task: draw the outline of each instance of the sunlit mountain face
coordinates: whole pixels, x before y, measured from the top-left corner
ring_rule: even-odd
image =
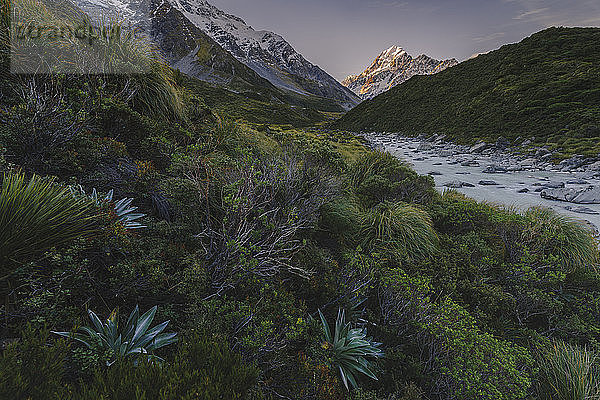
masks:
[[[414,58],[408,54],[405,50],[398,46],[392,46],[380,54],[366,70],[357,75],[352,75],[343,80],[342,84],[350,89],[363,99],[370,99],[406,81],[416,75],[431,75],[458,64],[457,59],[452,59],[443,61],[439,61],[425,55],[420,55]]]

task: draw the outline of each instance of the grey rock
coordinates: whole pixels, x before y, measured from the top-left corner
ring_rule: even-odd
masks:
[[[518,193],[529,193],[529,189],[525,188],[518,190]]]
[[[563,189],[544,189],[541,193],[541,197],[547,199],[568,202],[579,204],[600,204],[600,187],[596,186],[591,186],[585,189],[561,188]]]
[[[547,182],[541,185],[545,188],[552,189],[558,189],[566,187],[564,182],[554,182],[550,181],[552,182]]]
[[[444,184],[445,187],[452,188],[456,188],[456,189],[464,187],[463,186],[463,182],[456,180],[455,181],[451,181]]]
[[[469,152],[473,153],[477,153],[482,151],[488,147],[488,144],[482,142],[476,144],[469,149]]]
[[[423,142],[417,147],[417,151],[429,151],[433,149],[433,145],[427,142]]]
[[[565,209],[572,212],[584,214],[595,215],[600,215],[600,213],[594,210],[587,207],[579,206],[565,206],[564,209]]]
[[[493,186],[498,185],[498,183],[492,180],[480,180],[479,183],[479,185],[486,186]]]
[[[587,185],[590,183],[586,180],[582,179],[573,179],[567,181],[567,184],[576,185]]]
[[[462,182],[462,186],[465,187],[471,188],[475,187],[475,185],[467,182]]]
[[[588,166],[587,169],[593,171],[600,171],[600,161],[598,161]]]
[[[433,176],[439,176],[443,175],[443,174],[437,171],[432,171],[428,172],[428,175]]]
[[[486,169],[482,171],[483,173],[492,174],[507,173],[508,171],[506,168],[494,165],[491,165],[486,168]]]
[[[461,163],[461,166],[468,167],[478,167],[481,165],[476,161],[465,161]]]

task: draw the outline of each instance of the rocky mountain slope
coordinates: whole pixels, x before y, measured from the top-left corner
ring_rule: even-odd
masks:
[[[240,61],[277,87],[307,95],[314,95],[334,100],[348,109],[354,106],[360,101],[358,97],[317,66],[308,61],[280,36],[274,33],[266,31],[257,31],[248,25],[240,18],[227,14],[203,0],[168,0],[173,7],[178,10],[195,26],[204,32],[222,47]]]
[[[458,61],[454,59],[439,61],[425,55],[419,55],[415,59],[399,46],[392,46],[380,54],[366,70],[359,74],[350,76],[343,81],[342,85],[346,86],[363,99],[370,99],[406,81],[416,75],[431,75],[442,71],[450,67],[457,65]]]
[[[225,13],[203,0],[135,0],[128,2],[121,0],[75,0],[76,5],[90,15],[109,15],[130,21],[153,39],[172,66],[186,74],[212,84],[225,87],[240,92],[252,92],[268,99],[304,107],[314,107],[326,111],[341,111],[349,109],[360,102],[359,98],[318,67],[309,62],[292,48],[281,36],[265,31],[257,31],[246,25],[242,19]]]
[[[411,135],[443,133],[453,140],[470,143],[480,139],[491,142],[503,137],[511,141],[530,139],[537,145],[547,145],[550,151],[557,151],[556,158],[565,158],[577,154],[596,157],[600,151],[600,51],[600,28],[551,28],[535,34],[522,41],[479,56],[432,76],[417,76],[369,101],[365,101],[345,115],[335,126],[339,128],[356,131],[400,132]]]

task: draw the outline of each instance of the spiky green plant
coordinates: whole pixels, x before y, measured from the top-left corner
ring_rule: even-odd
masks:
[[[367,248],[379,248],[385,250],[392,250],[411,259],[424,259],[435,255],[438,250],[438,238],[429,214],[420,208],[399,202],[385,202],[378,205],[364,216],[360,235],[363,239],[363,245]]]
[[[126,229],[136,229],[145,228],[146,226],[136,221],[146,216],[146,214],[140,213],[134,213],[139,207],[132,207],[133,198],[124,198],[117,201],[113,201],[114,191],[111,189],[104,198],[99,198],[95,187],[90,195],[86,194],[84,189],[80,186],[76,187],[70,187],[71,192],[75,197],[80,196],[87,197],[99,206],[105,203],[109,203],[112,204],[116,216]]]
[[[156,350],[176,342],[176,333],[162,333],[170,321],[166,321],[149,330],[156,313],[157,305],[139,317],[139,308],[137,305],[130,315],[123,330],[119,330],[118,317],[118,311],[114,310],[103,323],[93,311],[87,310],[94,327],[83,326],[79,329],[85,333],[53,332],[58,335],[79,341],[91,349],[98,350],[102,352],[109,351],[112,357],[108,364],[110,365],[119,358],[133,358],[137,361],[141,358],[158,361],[164,360],[152,353]]]
[[[372,379],[378,380],[373,371],[373,367],[372,362],[384,356],[384,352],[380,349],[381,343],[374,342],[367,334],[365,328],[352,328],[351,322],[346,322],[345,317],[345,311],[340,309],[338,313],[334,330],[332,335],[328,322],[320,310],[319,313],[323,330],[323,337],[328,346],[333,351],[332,363],[339,369],[343,384],[349,391],[349,385],[355,388],[359,387],[355,379],[359,374],[363,374]]]
[[[570,271],[581,269],[588,269],[597,270],[599,259],[599,251],[598,242],[591,229],[582,222],[560,214],[548,208],[540,207],[533,207],[525,213],[527,223],[525,228],[522,232],[522,239],[536,250],[544,254],[553,254],[558,256],[564,268]]]
[[[75,199],[70,195],[69,190],[56,184],[51,179],[44,179],[35,175],[28,179],[21,173],[10,173],[3,173],[2,187],[0,194],[0,260],[24,260],[46,250],[66,243],[78,237],[92,237],[97,231],[98,227],[95,223],[97,215],[94,204],[86,198]]]
[[[600,371],[597,355],[590,350],[559,341],[553,343],[552,347],[542,351],[539,364],[541,377],[540,384],[540,397],[544,400],[595,400],[600,399]]]

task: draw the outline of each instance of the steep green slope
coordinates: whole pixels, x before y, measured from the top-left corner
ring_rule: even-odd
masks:
[[[490,140],[503,136],[512,139],[519,137],[536,137],[538,142],[555,143],[562,147],[582,146],[582,152],[594,146],[600,134],[600,45],[600,28],[551,28],[533,35],[517,44],[504,46],[498,50],[475,58],[433,76],[418,76],[377,97],[358,106],[336,123],[336,127],[349,130],[399,131],[407,134],[444,133],[456,140],[466,142],[479,138]]]

